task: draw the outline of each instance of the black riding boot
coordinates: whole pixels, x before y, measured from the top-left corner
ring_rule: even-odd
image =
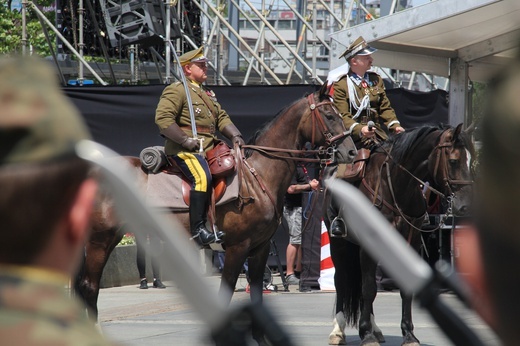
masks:
[[[190,216],[190,230],[193,237],[200,245],[207,245],[216,241],[216,238],[214,233],[207,230],[206,226],[208,203],[208,195],[204,192],[192,190],[190,192],[190,206],[189,210]],[[217,232],[218,237],[218,241],[222,241],[224,234],[223,232]]]
[[[340,208],[336,204],[334,200],[332,200],[328,207],[327,212],[329,219],[333,219],[330,225],[330,237],[336,237],[340,238],[345,237],[347,232],[346,225],[343,219],[340,217],[339,212]]]
[[[331,236],[334,237],[346,237],[346,226],[342,218],[338,217],[336,217],[332,222],[330,227],[331,229]]]

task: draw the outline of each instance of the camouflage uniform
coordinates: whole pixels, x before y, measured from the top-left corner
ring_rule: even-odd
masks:
[[[351,71],[333,84],[332,95],[334,99],[334,103],[343,118],[346,128],[352,131],[353,140],[357,142],[361,140],[360,133],[362,125],[366,125],[368,121],[372,120],[375,124],[375,131],[379,139],[385,140],[388,139],[388,134],[382,129],[381,123],[390,129],[394,126],[398,126],[399,122],[387,96],[382,78],[377,74],[373,72],[367,72],[363,79]],[[355,87],[355,92],[360,100],[367,94],[370,102],[369,110],[364,109],[356,119],[352,118],[357,111],[351,108],[347,82],[347,78],[351,78]]]
[[[206,151],[213,148],[216,137],[216,130],[222,131],[222,129],[232,123],[230,117],[217,101],[215,94],[210,90],[193,81],[189,85],[195,119],[197,127],[198,136],[204,138],[204,150]],[[160,129],[165,129],[176,122],[189,137],[193,137],[191,126],[191,120],[183,83],[177,82],[166,87],[162,94],[156,110],[156,123]],[[166,138],[165,145],[165,151],[167,155],[175,155],[182,151],[186,151],[180,144],[176,143],[170,139]]]
[[[79,140],[90,139],[90,135],[80,113],[64,95],[58,85],[55,72],[46,62],[35,58],[19,57],[15,58],[1,58],[0,63],[0,173],[25,172],[42,164],[60,161],[75,157],[75,147]],[[32,263],[34,244],[27,244],[25,253],[27,266],[12,265],[17,262],[7,255],[5,249],[14,244],[23,244],[26,234],[20,235],[5,216],[14,212],[5,205],[5,199],[0,212],[3,232],[12,233],[8,241],[4,239],[2,257],[0,265],[0,343],[4,345],[106,345],[110,344],[97,330],[93,321],[87,318],[85,308],[78,300],[72,299],[66,289],[68,279],[65,273],[52,266],[44,269],[41,263]],[[41,233],[53,236],[52,230],[42,229]],[[18,191],[3,192],[12,195]]]
[[[111,345],[99,332],[93,322],[87,318],[84,305],[70,297],[66,290],[67,278],[60,273],[25,267],[1,267],[0,280],[0,339],[2,344],[9,345]]]

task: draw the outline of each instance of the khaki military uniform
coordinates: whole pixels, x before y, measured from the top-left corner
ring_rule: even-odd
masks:
[[[75,299],[71,299],[66,289],[67,278],[59,273],[27,267],[5,266],[0,266],[0,343],[4,345],[95,345],[111,345],[98,331],[93,321],[86,316],[85,307]]]
[[[390,131],[394,126],[399,126],[399,122],[386,94],[382,78],[377,74],[373,72],[367,72],[368,78],[368,83],[364,78],[364,82],[359,78],[351,77],[352,71],[345,75],[333,84],[333,89],[331,93],[333,97],[335,105],[343,118],[344,123],[347,129],[352,131],[353,140],[357,142],[361,140],[361,128],[370,120],[374,121],[376,134],[379,139],[385,140],[389,137],[381,125],[382,122]],[[364,109],[356,119],[353,118],[357,111],[351,107],[347,81],[347,77],[352,79],[356,94],[360,100],[367,94],[369,97],[369,109]]]
[[[232,124],[230,117],[218,102],[214,93],[195,82],[188,80],[195,120],[197,127],[198,137],[204,137],[204,150],[206,151],[213,148],[215,139],[217,138],[215,134],[216,130],[220,131],[228,125]],[[161,130],[167,128],[176,122],[189,137],[193,137],[191,126],[191,120],[184,87],[182,83],[177,82],[166,87],[162,94],[157,107],[155,117],[155,121]],[[179,152],[186,151],[180,144],[176,143],[169,139],[166,139],[165,146],[165,151],[167,155],[177,155]]]

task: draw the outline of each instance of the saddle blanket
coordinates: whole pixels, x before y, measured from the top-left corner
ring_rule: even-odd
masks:
[[[190,207],[184,202],[182,188],[183,181],[180,176],[163,173],[159,173],[157,174],[149,174],[146,191],[146,202],[150,207],[166,208],[182,210],[186,210]],[[232,175],[226,177],[226,183],[227,187],[225,192],[221,199],[215,202],[217,206],[227,203],[238,198],[239,187],[237,171]]]

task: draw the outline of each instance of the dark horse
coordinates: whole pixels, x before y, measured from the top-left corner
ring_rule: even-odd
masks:
[[[221,283],[220,294],[227,303],[230,301],[244,262],[248,257],[251,295],[251,301],[262,302],[263,276],[270,248],[270,241],[281,220],[284,196],[296,168],[296,161],[306,152],[302,150],[307,141],[322,147],[324,152],[333,153],[337,162],[351,162],[356,153],[355,146],[344,126],[341,118],[333,106],[325,89],[321,90],[297,101],[286,108],[256,133],[254,137],[247,146],[251,154],[246,158],[239,159],[237,163],[241,186],[238,199],[216,208],[216,226],[226,234],[225,239],[226,254]],[[86,247],[85,264],[76,286],[80,293],[94,313],[97,313],[97,299],[101,274],[110,253],[122,237],[121,227],[122,223],[114,218],[110,197],[102,195],[93,216],[93,233]],[[134,166],[139,178],[138,185],[142,188],[147,184],[147,173],[142,169],[138,158],[129,158],[130,163]],[[177,218],[188,229],[188,210],[183,211],[172,211],[170,215]],[[256,335],[255,339],[260,340],[262,336]]]
[[[456,128],[424,126],[399,134],[373,149],[366,166],[365,178],[355,184],[394,226],[414,249],[419,251],[421,240],[420,228],[426,215],[427,205],[422,189],[424,182],[428,182],[433,191],[448,201],[451,212],[455,215],[462,215],[468,213],[472,190],[470,161],[474,150],[468,135],[462,131],[462,124]],[[329,337],[329,345],[345,344],[344,329],[346,325],[354,326],[358,325],[359,335],[362,340],[361,345],[377,345],[385,339],[373,320],[373,305],[377,292],[377,287],[375,278],[377,262],[361,247],[350,238],[347,231],[347,238],[331,238],[330,245],[331,255],[335,268],[336,305],[335,310],[334,328]],[[414,334],[411,311],[412,297],[404,295],[401,291],[402,305],[401,327],[403,338],[403,345],[420,345]],[[337,214],[338,210],[333,201],[328,207],[325,221],[329,230],[331,221]]]

